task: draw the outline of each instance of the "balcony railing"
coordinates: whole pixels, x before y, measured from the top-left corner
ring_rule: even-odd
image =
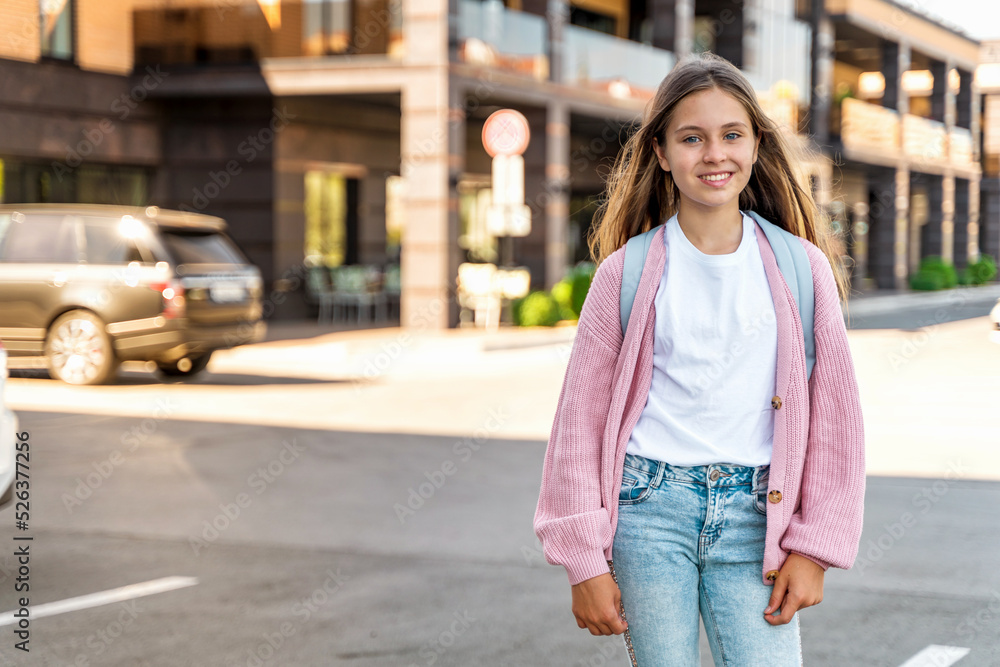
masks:
[[[547,80],[549,75],[547,24],[543,17],[517,11],[506,9],[501,0],[459,0],[459,56],[464,62],[503,69],[539,80]]]
[[[396,57],[401,56],[403,46],[401,4],[398,0],[282,0],[278,2],[261,2],[257,0],[212,0],[199,6],[141,9],[133,12],[135,59],[136,66],[151,64],[182,65],[252,64],[266,58],[375,54]]]
[[[583,88],[600,90],[619,97],[650,97],[676,62],[672,52],[572,25],[566,25],[564,33],[563,82]]]
[[[911,114],[900,114],[896,111],[852,98],[845,98],[841,105],[841,138],[845,148],[860,152],[892,158],[906,157],[917,163],[944,164],[967,167],[974,164],[973,139],[971,132],[964,128],[952,128],[949,133],[944,123]]]

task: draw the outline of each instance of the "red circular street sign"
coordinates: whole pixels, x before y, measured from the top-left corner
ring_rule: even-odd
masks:
[[[495,112],[488,117],[483,126],[482,137],[484,148],[491,157],[499,155],[521,155],[528,146],[530,135],[528,122],[524,115],[514,109],[502,109]]]

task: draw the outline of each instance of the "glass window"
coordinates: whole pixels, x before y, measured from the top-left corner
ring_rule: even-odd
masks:
[[[85,225],[86,257],[89,264],[111,264],[118,265],[127,264],[134,261],[147,263],[134,240],[123,237],[119,231],[117,224],[105,222],[92,222],[88,221]]]
[[[76,219],[65,216],[51,216],[27,215],[11,222],[8,227],[0,257],[3,261],[23,263],[75,263],[79,261],[79,254]]]
[[[40,0],[41,55],[53,58],[68,60],[74,60],[74,0]]]
[[[331,267],[343,265],[347,258],[347,221],[348,209],[347,178],[341,174],[319,171],[310,171],[305,174],[305,214],[306,220],[304,253],[306,258],[314,264],[323,264]]]
[[[226,235],[216,232],[207,232],[169,229],[163,231],[163,241],[168,251],[178,264],[249,264],[235,244]]]

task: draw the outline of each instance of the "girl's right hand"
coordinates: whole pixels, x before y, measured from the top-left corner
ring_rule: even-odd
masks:
[[[620,591],[610,572],[580,582],[572,587],[572,610],[579,627],[589,629],[592,635],[620,635],[626,631],[627,625],[618,612],[621,608],[621,596]]]

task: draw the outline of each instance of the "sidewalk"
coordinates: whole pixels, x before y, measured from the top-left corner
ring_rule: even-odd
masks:
[[[917,306],[932,308],[940,306],[974,302],[991,303],[1000,299],[1000,283],[995,282],[977,286],[960,286],[950,289],[928,292],[909,290],[876,290],[851,296],[846,308],[851,314],[865,315],[886,314],[903,310]]]

